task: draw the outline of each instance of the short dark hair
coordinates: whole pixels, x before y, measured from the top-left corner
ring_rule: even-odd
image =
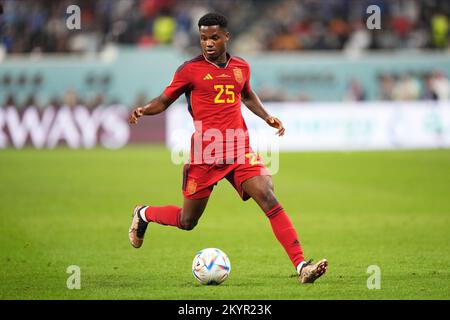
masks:
[[[221,14],[217,13],[207,13],[199,19],[198,23],[198,27],[205,26],[212,26],[217,25],[221,28],[225,30],[227,30],[228,25],[228,21],[226,17]]]

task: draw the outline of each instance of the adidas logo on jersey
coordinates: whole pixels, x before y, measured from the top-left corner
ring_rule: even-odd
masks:
[[[205,80],[212,80],[213,78],[209,73],[202,79]]]

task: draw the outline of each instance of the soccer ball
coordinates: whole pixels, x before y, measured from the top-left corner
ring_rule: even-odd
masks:
[[[192,266],[192,271],[194,276],[201,284],[208,285],[218,285],[225,281],[228,277],[231,269],[230,261],[225,253],[219,249],[215,248],[207,248],[198,252],[194,258]]]

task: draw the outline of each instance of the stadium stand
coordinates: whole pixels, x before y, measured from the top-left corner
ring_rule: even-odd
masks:
[[[199,53],[196,21],[199,17],[209,11],[228,13],[232,38],[231,51],[248,56],[290,53],[313,54],[291,63],[292,68],[283,69],[280,59],[253,62],[255,88],[264,101],[322,101],[407,100],[449,100],[448,59],[434,64],[427,63],[428,55],[423,55],[418,63],[412,62],[396,69],[389,67],[385,60],[373,63],[367,59],[367,67],[357,63],[354,74],[342,77],[349,72],[329,61],[340,61],[339,55],[404,52],[425,50],[444,55],[449,45],[449,30],[450,2],[443,0],[331,0],[323,1],[301,0],[248,0],[244,1],[232,0],[65,0],[61,1],[45,0],[22,1],[3,0],[4,13],[0,17],[0,60],[20,56],[38,57],[57,54],[58,58],[101,54],[113,46],[154,51],[165,48],[179,52],[179,58],[166,62],[168,75],[185,58]],[[32,104],[38,106],[83,104],[91,108],[106,103],[124,103],[130,107],[157,93],[147,88],[162,89],[150,81],[147,87],[131,86],[137,89],[132,94],[120,92],[119,67],[110,68],[93,65],[89,71],[73,66],[73,80],[77,85],[67,84],[64,90],[58,89],[58,84],[68,80],[56,72],[43,71],[30,62],[33,67],[18,68],[14,65],[0,67],[0,104],[22,107]],[[72,3],[81,7],[82,30],[68,30],[65,25],[66,9]],[[366,9],[368,5],[377,5],[381,10],[382,30],[368,30],[364,24],[367,17]],[[324,70],[306,66],[308,61],[321,61],[317,54],[324,52],[332,54],[325,63],[330,69]],[[265,61],[277,61],[268,68],[264,68]],[[319,90],[333,85],[333,89]],[[134,61],[133,57],[122,62]],[[141,82],[147,79],[141,75]]]
[[[300,0],[283,0],[279,1],[267,0],[226,1],[214,0],[203,1],[183,0],[65,0],[61,1],[45,0],[26,1],[4,0],[5,12],[1,19],[2,37],[1,42],[8,53],[98,51],[107,43],[131,44],[139,46],[149,46],[159,44],[172,44],[187,50],[197,47],[196,22],[200,16],[209,11],[216,11],[230,13],[230,29],[236,41],[235,47],[255,51],[278,50],[342,50],[351,46],[359,46],[369,49],[394,49],[417,48],[444,49],[448,47],[448,38],[450,2],[443,0],[332,0],[322,1]],[[69,32],[65,27],[64,16],[67,5],[78,4],[82,10],[83,29],[78,33]],[[383,27],[382,32],[369,33],[362,25],[367,16],[366,9],[368,5],[376,5],[380,7]]]

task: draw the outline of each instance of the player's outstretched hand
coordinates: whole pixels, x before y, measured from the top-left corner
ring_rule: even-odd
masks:
[[[144,108],[140,107],[134,109],[131,114],[129,118],[129,123],[131,124],[135,124],[137,123],[137,119],[143,115]]]
[[[277,133],[279,136],[283,136],[285,132],[285,128],[283,127],[282,123],[279,119],[275,117],[270,116],[266,118],[266,121],[270,126],[278,129]]]

